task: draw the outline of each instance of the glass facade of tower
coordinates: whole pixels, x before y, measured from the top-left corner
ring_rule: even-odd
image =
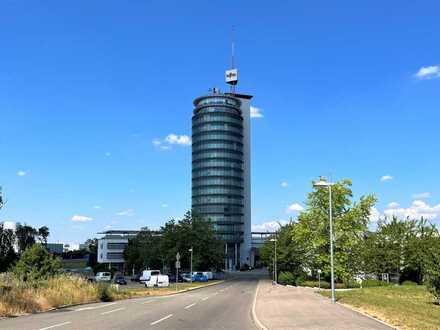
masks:
[[[200,97],[195,100],[192,121],[192,209],[212,221],[219,237],[228,243],[239,244],[243,241],[244,207],[244,193],[243,126],[243,117],[240,109],[241,101],[229,95],[216,93],[212,95]]]

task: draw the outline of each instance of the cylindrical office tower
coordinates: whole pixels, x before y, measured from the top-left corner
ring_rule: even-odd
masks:
[[[232,268],[240,263],[240,245],[243,241],[244,227],[244,165],[243,142],[243,117],[241,111],[241,101],[233,96],[215,92],[211,95],[195,98],[192,122],[192,209],[199,214],[212,221],[215,229],[220,238],[224,240],[226,253],[225,268]]]

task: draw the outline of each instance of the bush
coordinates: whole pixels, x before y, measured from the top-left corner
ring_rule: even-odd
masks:
[[[429,278],[427,282],[429,290],[433,295],[435,300],[435,301],[436,304],[440,304],[440,276],[433,276]]]
[[[15,266],[13,270],[14,273],[17,278],[25,282],[27,281],[32,283],[48,279],[60,273],[61,271],[61,264],[59,260],[48,253],[48,252],[43,246],[35,244],[24,252],[20,259]]]
[[[401,285],[406,286],[414,286],[418,285],[417,283],[409,280],[405,280],[407,281],[403,281],[401,284]]]
[[[110,285],[106,283],[99,283],[98,286],[98,297],[101,301],[106,302],[108,302],[113,301],[113,297],[111,291]]]
[[[373,287],[386,286],[390,285],[388,283],[383,281],[372,279],[367,279],[362,282],[362,287],[364,288]]]
[[[295,285],[295,277],[293,273],[289,272],[281,272],[278,277],[278,283],[284,285]]]

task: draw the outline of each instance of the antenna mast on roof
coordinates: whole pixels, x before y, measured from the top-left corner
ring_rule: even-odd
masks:
[[[237,85],[238,81],[238,71],[235,67],[235,55],[234,34],[234,27],[232,27],[231,40],[231,68],[225,72],[225,82],[231,86],[230,90],[233,95],[235,92],[235,86]]]

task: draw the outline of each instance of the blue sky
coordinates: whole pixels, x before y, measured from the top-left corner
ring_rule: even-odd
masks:
[[[440,216],[439,140],[440,106],[439,1],[279,1],[215,1],[117,1],[33,2],[3,1],[0,7],[0,181],[9,202],[0,213],[0,220],[25,222],[34,226],[49,225],[52,241],[81,242],[103,229],[157,227],[171,217],[180,217],[190,206],[190,148],[185,137],[190,135],[192,100],[215,86],[225,89],[222,72],[229,66],[231,26],[235,26],[236,51],[240,77],[238,91],[255,95],[253,103],[263,116],[252,120],[252,199],[253,223],[259,229],[269,228],[272,221],[294,217],[304,204],[311,180],[322,174],[330,174],[334,179],[351,178],[356,197],[374,192],[379,199],[376,210],[379,214],[426,215],[439,224]]]

